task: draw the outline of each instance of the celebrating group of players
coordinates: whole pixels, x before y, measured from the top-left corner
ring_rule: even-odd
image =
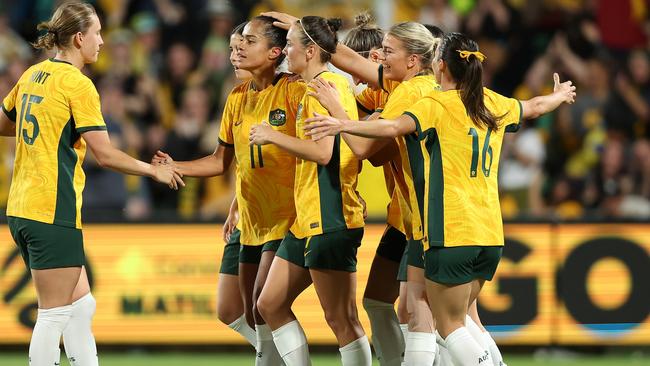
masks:
[[[16,159],[7,212],[11,232],[33,275],[39,299],[38,317],[30,345],[30,365],[54,365],[60,357],[58,347],[61,334],[72,365],[98,365],[96,347],[90,328],[95,306],[85,275],[80,213],[84,177],[81,165],[87,143],[100,164],[129,174],[147,175],[174,188],[183,185],[182,177],[223,175],[236,160],[236,196],[224,228],[225,248],[220,271],[218,317],[256,346],[256,365],[310,365],[307,338],[292,309],[292,302],[313,283],[327,322],[337,338],[343,366],[372,364],[371,346],[358,319],[356,303],[356,254],[363,237],[364,204],[356,189],[362,159],[376,166],[383,166],[390,197],[387,225],[373,261],[363,303],[371,323],[373,343],[380,365],[504,365],[497,346],[480,323],[475,302],[483,284],[495,274],[504,242],[497,183],[499,159],[504,132],[516,132],[522,120],[541,115],[575,99],[575,87],[554,75],[554,93],[524,101],[504,97],[482,86],[482,63],[485,58],[474,41],[459,33],[444,34],[439,28],[412,22],[397,23],[384,33],[364,14],[357,16],[356,25],[341,44],[336,37],[342,21],[314,16],[296,17],[274,12],[255,17],[232,32],[230,60],[241,83],[230,92],[223,112],[218,144],[212,155],[183,163],[160,151],[148,165],[111,147],[99,106],[99,97],[91,81],[79,71],[85,64],[95,62],[102,42],[99,21],[91,5],[70,3],[59,6],[51,20],[38,27],[47,31],[34,46],[58,49],[55,57],[30,67],[2,103],[0,134],[16,136]],[[355,97],[347,78],[330,70],[329,63],[352,75],[355,83],[366,83],[369,87]],[[397,314],[393,304],[400,298]]]

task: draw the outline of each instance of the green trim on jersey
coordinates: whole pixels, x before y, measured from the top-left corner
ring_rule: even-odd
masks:
[[[378,84],[380,88],[381,89],[386,92],[388,92],[389,91],[385,89],[383,82],[383,66],[381,63],[378,68]]]
[[[523,117],[523,107],[521,101],[517,99],[517,101],[519,105],[519,118],[517,123],[513,123],[506,126],[505,128],[505,132],[508,133],[513,133],[517,132],[520,128]]]
[[[58,59],[52,58],[50,58],[49,61],[57,63],[65,63],[63,64],[73,65],[70,62]]]
[[[372,111],[366,107],[361,103],[357,100],[356,102],[358,109],[362,110],[364,112],[369,115],[373,114],[373,111]]]
[[[340,172],[340,152],[341,146],[340,135],[335,136],[332,156],[328,164],[324,166],[317,165],[318,182],[321,214],[321,223],[323,233],[334,230],[342,229],[347,227],[343,211],[343,201],[341,189]]]
[[[107,130],[107,127],[105,126],[90,126],[88,127],[84,127],[76,128],[77,133],[81,134],[87,132],[92,131],[96,131]]]
[[[231,144],[224,141],[220,138],[218,138],[218,144],[221,145],[226,146],[224,147],[234,148],[234,144]]]
[[[428,223],[426,223],[428,231],[428,238],[429,246],[444,246],[444,180],[442,162],[442,156],[440,146],[440,141],[436,130],[434,129],[428,131],[428,137],[425,145],[427,150],[430,154],[429,189]]]
[[[74,187],[74,177],[75,167],[78,160],[78,157],[73,145],[81,137],[74,127],[74,120],[72,116],[63,129],[61,135],[59,142],[57,155],[58,159],[58,173],[56,207],[54,218],[54,225],[76,227],[77,211],[76,193]]]
[[[419,140],[423,140],[423,136],[421,128],[421,125],[418,119],[413,113],[407,111],[402,114],[405,115],[406,115],[412,118],[415,124],[417,136],[421,139]]]
[[[4,105],[3,103],[1,106],[1,108],[6,115],[11,121],[15,123],[16,121],[16,110],[15,106],[12,110],[7,110]]]
[[[422,155],[421,144],[419,137],[414,133],[403,136],[407,152],[416,197],[421,225],[424,225],[424,188],[425,183],[424,170],[424,159]]]

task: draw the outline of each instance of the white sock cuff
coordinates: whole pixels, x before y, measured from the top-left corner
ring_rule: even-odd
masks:
[[[256,324],[255,327],[256,333],[256,337],[258,341],[272,341],[273,339],[273,335],[270,327],[266,324],[260,325]]]
[[[399,325],[401,330],[404,334],[408,333],[408,324],[406,323],[400,323]]]
[[[407,338],[406,345],[407,351],[412,352],[435,352],[436,346],[437,346],[435,334],[434,333],[420,332],[409,332]]]
[[[295,350],[307,344],[307,340],[304,332],[298,321],[295,320],[284,325],[276,330],[272,331],[273,339],[279,354],[283,357]]]
[[[394,304],[384,302],[364,297],[362,301],[362,302],[364,309],[369,310],[373,309],[372,310],[376,309],[380,310],[387,309],[394,310]]]
[[[446,347],[446,345],[445,341],[437,330],[435,331],[436,341],[438,344]]]
[[[93,293],[88,293],[76,301],[72,303],[72,312],[73,312],[72,316],[76,318],[85,317],[91,320],[96,311],[96,303],[95,299],[92,294]]]
[[[480,328],[469,315],[466,314],[465,323],[465,327],[470,328],[478,328],[480,331]]]
[[[460,341],[470,339],[475,342],[473,338],[466,327],[459,327],[459,328],[455,330],[451,333],[448,335],[444,341],[448,346],[449,349],[453,343],[454,344]]]
[[[74,307],[79,305],[80,304],[86,303],[91,301],[95,303],[97,303],[96,302],[91,292],[88,293],[72,303],[73,308]]]
[[[228,325],[228,327],[236,331],[238,331],[241,327],[243,322],[246,322],[245,316],[243,313],[241,316]]]
[[[37,322],[50,327],[53,327],[61,332],[64,330],[72,314],[72,305],[66,305],[64,306],[46,309],[38,309]]]
[[[361,337],[338,349],[341,353],[348,352],[365,348],[367,345],[369,348],[369,342],[367,336],[365,336],[365,335]]]

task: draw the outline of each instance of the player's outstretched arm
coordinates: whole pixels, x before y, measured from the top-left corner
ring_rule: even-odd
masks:
[[[309,91],[308,95],[312,96],[317,99],[322,106],[326,108],[332,117],[340,119],[350,119],[345,111],[340,101],[340,97],[335,85],[331,82],[326,81],[321,78],[316,78],[309,83],[310,88],[314,91]],[[386,139],[372,139],[346,134],[341,135],[358,160],[364,160],[369,158],[381,150],[393,140]],[[378,115],[373,118],[373,114],[370,119],[377,119]]]
[[[378,87],[379,83],[378,76],[379,64],[371,61],[357,53],[355,51],[339,42],[336,48],[336,53],[332,54],[331,63],[338,68],[364,81],[374,87]],[[261,15],[271,17],[277,20],[273,25],[283,29],[288,30],[291,25],[296,22],[299,18],[285,13],[277,12],[263,12]]]
[[[334,137],[326,137],[318,141],[312,140],[305,140],[287,135],[279,131],[274,130],[266,121],[262,123],[251,127],[249,139],[251,145],[260,145],[273,144],[287,151],[298,158],[315,162],[321,165],[327,165],[331,159],[333,151],[334,141]]]
[[[171,164],[182,176],[199,177],[211,177],[221,175],[228,171],[234,157],[234,148],[219,144],[211,155],[206,156],[202,158],[190,161],[174,161],[170,155],[158,150],[152,159],[152,164]]]
[[[327,136],[334,136],[340,133],[346,133],[358,136],[373,138],[393,138],[411,133],[416,131],[415,121],[408,115],[403,115],[394,120],[379,119],[369,123],[350,120],[344,120],[314,113],[314,117],[308,118],[304,127],[306,135],[311,136],[313,140],[318,140]]]
[[[184,186],[181,176],[172,165],[152,165],[133,158],[120,150],[112,146],[107,131],[90,131],[82,133],[82,137],[94,155],[96,160],[100,166],[113,169],[126,174],[147,176],[161,183],[167,184],[171,189],[178,189],[178,186]]]
[[[522,119],[533,119],[552,111],[559,107],[563,103],[567,103],[571,104],[575,101],[576,93],[576,88],[570,80],[560,83],[559,75],[554,72],[554,89],[553,93],[547,95],[535,97],[525,101],[521,101],[522,107]]]

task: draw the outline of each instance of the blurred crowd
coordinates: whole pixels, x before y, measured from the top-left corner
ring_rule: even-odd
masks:
[[[195,159],[211,153],[215,149],[224,99],[236,82],[229,61],[229,31],[246,18],[265,10],[285,11],[299,16],[310,14],[342,17],[349,27],[354,13],[365,9],[391,12],[393,22],[412,20],[438,25],[445,31],[462,31],[476,39],[487,58],[484,67],[486,85],[500,93],[522,99],[550,91],[554,71],[578,84],[577,103],[561,107],[556,113],[526,123],[517,134],[508,134],[499,169],[502,208],[505,219],[560,220],[587,219],[650,219],[650,96],[649,21],[650,0],[373,0],[332,1],[310,0],[137,0],[92,0],[102,20],[105,43],[98,62],[84,70],[95,82],[101,97],[103,112],[113,144],[146,161],[159,149],[179,160]],[[208,220],[225,215],[233,197],[234,175],[207,179],[185,179],[187,186],[177,193],[146,179],[127,177],[97,167],[89,153],[84,165],[88,177],[84,195],[84,220]],[[0,96],[4,97],[28,66],[53,55],[35,52],[28,42],[36,39],[36,25],[49,17],[58,0],[11,0],[0,3]],[[13,140],[4,138],[0,142],[0,202],[6,202],[13,161]]]

